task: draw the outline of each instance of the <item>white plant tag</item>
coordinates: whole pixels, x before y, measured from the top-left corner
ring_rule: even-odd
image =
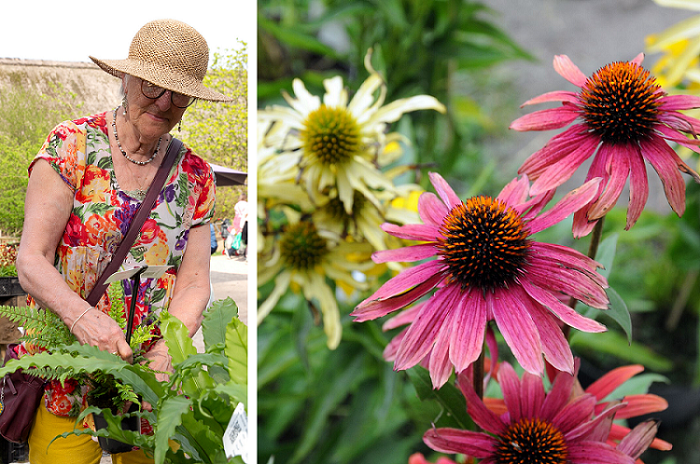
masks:
[[[243,403],[239,403],[236,407],[232,415],[223,437],[223,443],[226,456],[230,459],[235,456],[240,455],[246,464],[248,461],[248,422]]]

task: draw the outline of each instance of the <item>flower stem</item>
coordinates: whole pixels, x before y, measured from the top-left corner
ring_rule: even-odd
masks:
[[[597,221],[591,234],[591,239],[587,256],[592,259],[595,259],[602,236],[603,227],[605,216],[604,216]],[[564,325],[563,332],[566,339],[568,340],[571,331],[571,327],[567,325]],[[575,309],[576,305],[579,301],[572,297],[569,300],[569,306],[573,309]]]

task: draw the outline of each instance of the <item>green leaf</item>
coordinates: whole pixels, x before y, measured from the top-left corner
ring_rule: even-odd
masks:
[[[448,419],[455,420],[457,428],[466,429],[473,429],[473,422],[467,413],[466,401],[464,397],[457,387],[451,383],[447,383],[438,390],[434,390],[432,382],[429,373],[426,369],[418,367],[407,370],[408,375],[419,397],[422,401],[433,400],[437,401],[441,406]]]
[[[641,364],[653,371],[662,372],[670,371],[673,367],[673,362],[669,359],[656,353],[652,350],[644,345],[635,342],[629,343],[627,339],[619,333],[615,331],[607,331],[609,332],[597,333],[576,332],[572,335],[570,343],[572,348],[581,351],[587,351],[612,355],[624,361]]]
[[[617,242],[619,234],[615,233],[607,237],[599,245],[595,259],[604,267],[598,272],[607,279],[611,272],[616,251]]]
[[[229,297],[223,300],[218,300],[214,301],[208,311],[205,312],[202,324],[202,333],[204,340],[206,346],[212,346],[220,343],[225,345],[227,331],[227,327],[230,321],[237,318],[238,309],[236,304],[232,298]]]
[[[225,350],[225,354],[228,359],[228,371],[231,382],[241,384],[247,384],[247,326],[237,318],[232,318],[226,327],[225,341],[226,343]]]
[[[155,441],[154,460],[157,464],[164,464],[165,458],[169,445],[168,441],[182,421],[182,416],[190,411],[192,400],[181,395],[168,398],[159,405],[158,418],[158,422],[154,428]]]
[[[627,335],[628,343],[632,343],[632,324],[629,311],[625,303],[618,293],[611,287],[605,290],[610,302],[609,308],[605,313],[618,323],[625,333]]]

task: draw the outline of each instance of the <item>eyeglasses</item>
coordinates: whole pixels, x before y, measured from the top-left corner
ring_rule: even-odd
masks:
[[[167,90],[152,83],[142,79],[141,89],[144,96],[155,101],[162,96]],[[186,108],[192,104],[195,100],[195,98],[182,94],[171,91],[171,103],[176,107],[181,108]]]

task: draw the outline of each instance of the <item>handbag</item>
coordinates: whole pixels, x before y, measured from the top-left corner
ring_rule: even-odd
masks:
[[[44,392],[45,381],[39,377],[27,374],[20,369],[3,377],[0,387],[0,434],[9,441],[17,443],[22,443],[26,442],[38,407]],[[91,306],[95,306],[99,301],[107,288],[106,279],[119,269],[136,239],[144,222],[150,214],[179,152],[183,143],[177,139],[173,138],[168,148],[164,159],[144,199],[136,212],[127,232],[118,247],[109,263],[86,299]],[[6,353],[5,360],[17,358],[13,345],[9,345]]]

